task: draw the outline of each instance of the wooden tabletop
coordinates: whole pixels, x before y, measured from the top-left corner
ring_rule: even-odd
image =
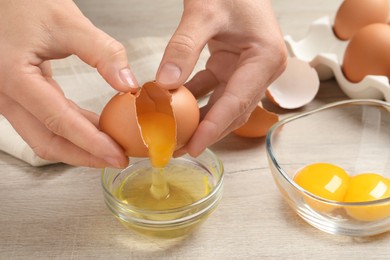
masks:
[[[141,236],[126,229],[115,219],[104,204],[100,180],[101,170],[57,164],[43,167],[33,167],[0,151],[0,259],[189,259],[372,259],[387,259],[390,255],[390,233],[368,238],[354,238],[331,235],[313,228],[296,215],[282,199],[272,179],[266,158],[264,139],[247,140],[231,135],[210,148],[224,161],[225,179],[224,194],[220,205],[198,231],[180,241],[162,240]],[[92,0],[77,0],[77,4],[93,23],[121,41],[134,37],[149,36],[166,36],[173,32],[180,18],[182,7],[182,0],[118,0],[114,1]],[[342,0],[293,0],[272,0],[283,34],[290,34],[296,39],[304,37],[311,22],[324,15],[333,16]],[[347,98],[334,80],[322,82],[317,98],[303,109],[291,111],[280,111],[283,116],[319,106],[326,103]]]

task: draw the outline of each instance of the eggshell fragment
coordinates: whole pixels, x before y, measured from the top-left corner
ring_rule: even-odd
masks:
[[[342,40],[347,40],[351,38],[357,31],[367,25],[374,23],[387,23],[389,14],[389,7],[388,0],[345,0],[340,6],[336,14],[333,28],[336,36]]]
[[[125,155],[137,157],[146,157],[148,154],[148,150],[143,141],[137,119],[135,102],[136,98],[139,94],[139,91],[135,96],[129,92],[127,93],[118,93],[107,103],[100,116],[99,125],[101,130],[106,133],[125,149]]]
[[[158,87],[155,82],[146,82],[143,86],[136,94],[126,93],[118,93],[107,103],[102,112],[100,117],[99,124],[101,130],[113,138],[116,142],[122,146],[127,156],[136,157],[148,157],[148,149],[142,137],[140,125],[137,118],[141,113],[156,112],[160,112],[174,117],[176,128],[176,149],[180,148],[187,143],[196,129],[199,123],[199,108],[196,99],[188,89],[183,86],[171,91]]]
[[[347,79],[353,82],[360,82],[365,77],[369,75],[380,75],[390,77],[390,25],[378,23],[366,26],[357,32],[351,39],[347,46],[343,60],[342,69]]]
[[[311,102],[316,95],[319,89],[320,81],[316,70],[310,66],[307,62],[294,57],[295,58],[289,58],[286,69],[268,88],[265,95],[274,103],[283,108],[288,109],[295,109],[303,106]]]
[[[232,132],[237,135],[242,137],[253,138],[262,137],[266,135],[270,127],[277,122],[278,122],[279,118],[277,114],[270,112],[265,109],[260,105],[258,105],[251,114],[247,122],[243,125],[237,129]]]

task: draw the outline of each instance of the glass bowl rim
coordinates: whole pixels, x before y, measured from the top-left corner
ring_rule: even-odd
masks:
[[[206,153],[211,156],[213,161],[216,162],[220,170],[219,171],[220,178],[218,180],[216,184],[208,194],[195,202],[188,205],[167,210],[148,210],[126,204],[121,201],[114,196],[107,188],[105,184],[105,172],[107,168],[102,168],[101,180],[101,184],[103,188],[104,194],[108,196],[112,200],[123,208],[130,210],[137,213],[148,214],[170,214],[184,211],[189,210],[208,201],[216,195],[221,190],[223,182],[224,176],[224,169],[223,164],[219,157],[212,151],[210,149],[206,148],[204,152],[200,153],[202,154]],[[145,161],[149,159],[147,157],[143,158],[137,158],[142,160],[129,164],[126,168],[119,170],[118,168],[118,173],[115,175],[117,176],[124,171],[136,164]],[[205,168],[205,166],[197,161],[196,162],[196,158],[192,157],[190,158],[178,157],[173,159],[185,160],[193,163],[195,162],[203,168]],[[197,212],[192,213],[196,214]]]
[[[381,204],[386,205],[384,204],[390,203],[390,197],[371,201],[357,202],[342,202],[330,200],[321,197],[309,192],[303,188],[293,181],[284,170],[280,165],[274,155],[273,149],[271,144],[271,140],[274,134],[278,128],[290,122],[298,119],[304,117],[309,116],[313,114],[321,112],[325,110],[341,106],[348,105],[368,105],[387,108],[390,113],[390,102],[374,99],[347,99],[349,100],[336,101],[319,107],[308,111],[298,113],[287,117],[274,124],[268,131],[266,137],[266,149],[268,156],[272,163],[275,167],[280,175],[297,191],[304,194],[310,198],[323,203],[336,206],[349,207],[368,206],[372,206],[376,205],[381,206]]]

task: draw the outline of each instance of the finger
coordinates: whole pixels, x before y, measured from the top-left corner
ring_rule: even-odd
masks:
[[[215,88],[215,87],[218,83],[217,79],[211,71],[206,69],[206,70],[199,71],[199,72],[195,74],[193,78],[184,85],[192,92],[196,99],[198,99],[206,95]]]
[[[73,165],[93,167],[105,167],[110,165],[106,161],[91,154],[81,149],[65,139],[52,133],[45,127],[31,114],[21,106],[15,102],[7,102],[7,109],[4,115],[19,134],[40,158],[55,162],[62,162]],[[124,167],[128,164],[124,162],[122,166]],[[28,124],[28,128],[24,127]]]
[[[97,128],[98,128],[99,124],[99,116],[95,113],[88,110],[84,109],[80,107],[75,103],[71,100],[68,100],[73,108],[79,112],[81,114],[88,120]]]
[[[186,154],[187,152],[187,145],[186,145],[182,147],[177,150],[173,153],[173,157],[175,158],[180,157]]]
[[[191,1],[184,9],[182,19],[176,31],[170,40],[166,48],[156,76],[156,80],[159,85],[168,88],[176,88],[180,85],[183,85],[192,72],[202,50],[205,46],[208,40],[214,36],[219,29],[219,24],[222,24],[217,15],[203,5],[198,1]],[[212,27],[210,27],[210,23],[216,24]],[[215,19],[216,21],[210,21],[210,19]]]
[[[201,107],[201,119],[203,119],[205,115],[215,102],[223,93],[225,89],[226,85],[230,78],[234,73],[238,64],[240,57],[238,50],[232,48],[228,51],[214,51],[208,60],[206,66],[206,70],[201,71],[194,76],[186,85],[193,94],[198,98],[203,95],[213,90],[211,94],[208,99],[208,105]],[[208,44],[212,47],[214,41],[210,41]]]
[[[42,62],[39,66],[39,67],[41,71],[43,76],[46,77],[52,77],[52,71],[51,67],[50,60],[49,60]]]
[[[68,140],[75,145],[99,158],[104,160],[117,167],[123,166],[127,159],[122,150],[112,139],[105,134],[101,132],[89,121],[76,110],[72,106],[64,96],[59,91],[40,75],[33,74],[21,76],[17,80],[17,84],[7,89],[7,95],[11,97],[33,115],[52,132]]]
[[[56,34],[59,43],[63,43],[63,48],[68,50],[68,52],[76,55],[82,59],[83,61],[96,68],[105,80],[114,88],[119,91],[128,92],[126,91],[134,92],[138,89],[139,85],[129,66],[126,51],[123,45],[96,27],[86,18],[81,13],[78,19],[73,19],[69,21],[68,26]]]
[[[98,128],[99,122],[98,124],[99,118],[99,117],[97,114],[87,110],[80,108],[76,103],[69,99],[67,99],[67,100],[72,107],[74,109],[84,116],[87,119],[97,128]],[[64,92],[55,80],[49,76],[47,76],[46,79],[50,85],[54,87],[57,91],[63,95],[64,95]],[[42,64],[48,64],[48,61],[46,61]],[[45,67],[46,71],[47,73],[47,69],[49,68]],[[42,72],[43,74],[46,72]],[[49,69],[51,70],[50,66]]]
[[[200,119],[203,120],[206,115],[211,108],[212,108],[214,104],[223,94],[225,90],[226,86],[227,85],[223,83],[219,83],[214,89],[210,96],[209,97],[206,105],[200,108]]]
[[[247,114],[253,105],[254,101],[259,99],[263,94],[268,83],[269,78],[264,75],[258,76],[262,70],[261,63],[246,63],[237,69],[226,86],[226,89],[221,96],[213,104],[204,118],[200,123],[196,131],[188,144],[188,152],[193,156],[198,156],[204,149],[217,141],[225,135],[229,131],[232,124],[236,119]],[[246,86],[244,91],[241,86]]]

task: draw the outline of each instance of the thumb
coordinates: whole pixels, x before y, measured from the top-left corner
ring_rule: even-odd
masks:
[[[128,92],[126,91],[134,92],[138,89],[139,85],[129,67],[126,50],[123,45],[93,25],[88,19],[84,17],[83,21],[77,20],[79,21],[68,28],[66,28],[72,31],[61,35],[62,37],[71,36],[66,39],[61,39],[63,43],[66,42],[66,47],[70,53],[77,55],[79,58],[91,66],[97,69],[103,78],[115,89],[119,91]]]
[[[205,19],[200,16],[203,14],[198,14],[185,9],[180,24],[170,40],[166,48],[156,76],[156,80],[158,84],[169,89],[172,89],[184,84],[192,72],[203,48],[204,48],[208,40],[213,36],[213,32],[210,29],[210,25],[207,25]]]

